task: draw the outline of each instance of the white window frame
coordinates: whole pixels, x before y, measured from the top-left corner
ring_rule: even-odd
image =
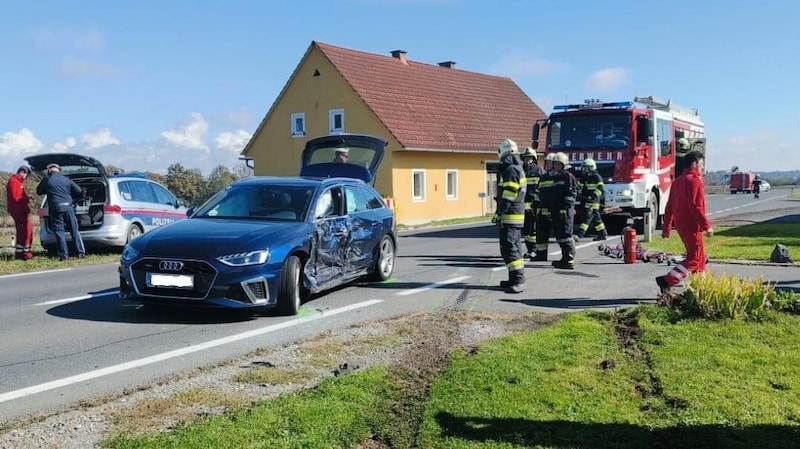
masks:
[[[412,181],[411,184],[412,202],[424,202],[426,199],[426,171],[423,169],[412,169],[411,172]],[[422,187],[421,195],[415,195],[414,190],[415,183],[414,179],[416,175],[421,175],[421,189]]]
[[[447,169],[445,173],[446,199],[449,200],[458,200],[458,169]],[[449,191],[450,186],[449,181],[449,176],[452,174],[454,177],[454,192]]]
[[[329,131],[332,133],[344,133],[345,123],[344,109],[339,109],[333,109],[329,110]],[[338,114],[341,118],[341,127],[338,129],[334,127],[335,123],[335,118]]]
[[[295,138],[300,137],[304,137],[306,134],[306,124],[305,113],[292,113],[290,117],[290,130],[291,136]],[[302,120],[302,131],[298,132],[295,127],[295,123],[298,118]]]

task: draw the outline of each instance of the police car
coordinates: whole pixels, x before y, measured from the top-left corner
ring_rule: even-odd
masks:
[[[186,209],[166,187],[141,175],[121,175],[109,176],[101,163],[92,157],[69,153],[50,153],[30,156],[25,159],[35,173],[46,177],[46,166],[53,163],[60,165],[62,174],[76,182],[83,192],[83,198],[74,205],[81,235],[85,245],[95,247],[122,247],[140,235],[158,227],[186,218]],[[39,210],[41,244],[49,252],[55,253],[56,241],[49,219],[46,195]],[[66,239],[71,240],[69,232]]]

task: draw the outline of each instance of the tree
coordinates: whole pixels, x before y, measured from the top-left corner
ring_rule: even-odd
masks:
[[[217,165],[210,173],[206,180],[205,200],[209,198],[229,185],[237,180],[239,178],[226,167],[222,165]]]
[[[187,169],[179,163],[174,163],[168,167],[166,178],[166,186],[171,191],[180,199],[186,203],[192,205],[199,205],[206,189],[204,179],[202,173],[199,169]]]

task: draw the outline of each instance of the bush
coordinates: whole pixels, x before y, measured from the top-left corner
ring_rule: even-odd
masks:
[[[775,310],[792,314],[800,315],[800,295],[797,294],[790,290],[777,290],[772,301],[772,306]]]
[[[762,277],[755,279],[742,279],[737,276],[724,274],[718,276],[711,273],[691,274],[686,282],[685,291],[665,301],[661,301],[661,305],[667,305],[679,308],[688,317],[698,317],[710,319],[734,319],[741,320],[760,317],[767,310],[777,308],[773,305],[779,296],[776,292],[774,285],[764,281]]]

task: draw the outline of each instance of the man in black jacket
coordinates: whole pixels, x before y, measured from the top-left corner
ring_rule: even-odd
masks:
[[[500,160],[500,181],[497,196],[497,210],[495,216],[500,226],[500,240],[501,254],[508,270],[508,280],[499,284],[508,293],[522,293],[525,289],[524,263],[521,238],[525,215],[524,201],[526,194],[527,181],[519,158],[517,145],[513,140],[505,139],[498,148],[498,153]]]
[[[574,207],[577,194],[577,179],[567,170],[570,166],[567,155],[562,152],[557,152],[553,161],[554,173],[551,195],[553,200],[550,211],[552,215],[554,233],[562,253],[561,259],[552,263],[555,268],[564,269],[574,269],[575,263],[575,247],[573,239]]]
[[[68,220],[72,237],[79,258],[85,258],[85,248],[80,234],[76,215],[72,204],[82,197],[81,189],[75,182],[61,174],[59,165],[50,163],[47,167],[47,177],[43,178],[36,190],[37,194],[42,195],[46,194],[49,211],[49,219],[55,234],[57,246],[57,253],[59,260],[68,260],[69,254],[65,232],[65,224]]]

